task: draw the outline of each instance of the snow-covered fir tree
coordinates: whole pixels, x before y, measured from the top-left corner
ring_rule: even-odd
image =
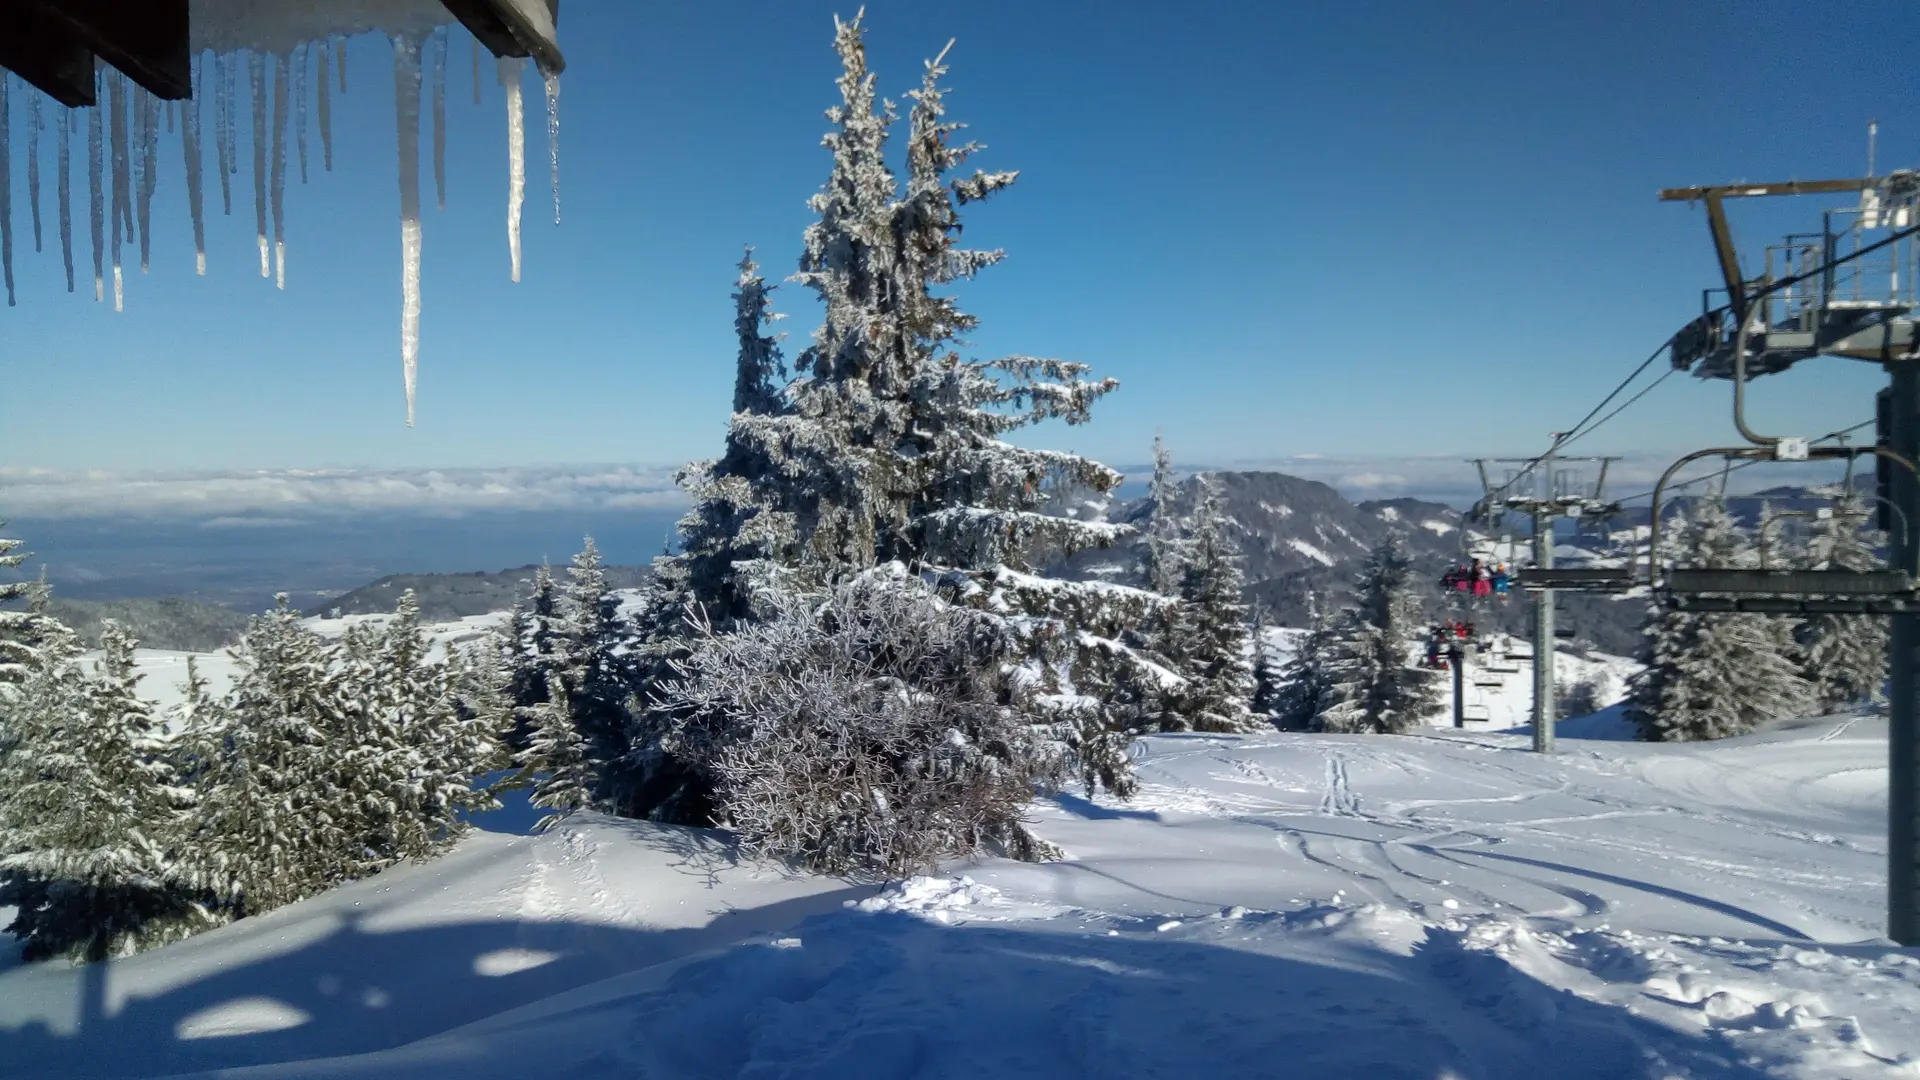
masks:
[[[558,586],[550,568],[544,561],[536,573],[529,597],[510,612],[502,645],[511,679],[511,691],[517,705],[530,706],[544,700],[548,674],[562,666]]]
[[[598,546],[590,535],[567,569],[565,582],[558,582],[543,565],[528,603],[516,606],[500,636],[498,648],[509,674],[509,693],[515,718],[508,742],[517,753],[527,748],[554,686],[567,685],[572,729],[588,742],[595,775],[588,783],[595,804],[613,810],[625,809],[637,799],[630,749],[637,721],[632,703],[636,690],[650,674],[637,650],[639,631],[621,615],[618,600],[610,588]],[[651,617],[670,624],[672,618],[656,611]],[[655,598],[664,591],[656,583]]]
[[[1149,589],[1167,596],[1177,595],[1182,579],[1185,547],[1182,534],[1182,522],[1177,511],[1178,487],[1173,468],[1171,454],[1160,435],[1156,434],[1152,449],[1154,465],[1149,488],[1151,514],[1142,549],[1142,578]]]
[[[0,695],[6,695],[8,686],[17,684],[25,679],[33,653],[35,613],[28,607],[35,591],[35,584],[29,581],[0,582]],[[20,540],[0,537],[0,570],[10,570],[21,565],[29,556]]]
[[[1282,682],[1282,666],[1277,660],[1271,640],[1271,629],[1264,606],[1255,604],[1252,611],[1250,627],[1252,658],[1253,693],[1250,708],[1261,727],[1276,723],[1281,702]]]
[[[1181,730],[1244,733],[1266,726],[1248,710],[1255,689],[1247,604],[1243,600],[1243,580],[1217,483],[1205,476],[1198,478],[1196,504],[1185,539],[1186,553],[1179,583],[1179,604],[1174,617],[1176,653],[1186,684],[1181,697]]]
[[[1412,640],[1419,634],[1421,609],[1411,562],[1402,535],[1391,531],[1372,551],[1357,578],[1355,603],[1336,620],[1330,657],[1325,666],[1327,685],[1312,727],[1325,732],[1405,733],[1414,729],[1439,707],[1440,697],[1435,673],[1412,665]]]
[[[330,675],[330,658],[324,642],[301,625],[283,593],[270,613],[253,617],[234,654],[240,668],[233,688],[223,700],[200,703],[185,738],[193,759],[198,808],[189,847],[196,881],[232,918],[257,914],[308,896],[355,875],[364,857],[358,826],[362,816],[355,792],[336,783],[341,766],[332,759],[343,748],[344,708]]]
[[[619,601],[610,588],[598,548],[590,535],[568,568],[557,607],[561,665],[574,727],[588,742],[592,758],[616,766],[628,745],[634,720],[629,705],[637,678],[630,649],[632,632],[620,614]],[[615,767],[607,769],[596,795],[610,806],[622,806],[623,778]]]
[[[1311,728],[1332,691],[1331,668],[1335,655],[1334,622],[1315,596],[1308,595],[1309,621],[1307,628],[1297,639],[1292,654],[1279,671],[1271,714],[1275,724],[1283,730],[1305,731]]]
[[[0,905],[18,908],[7,931],[24,942],[23,956],[30,960],[62,955],[95,962],[212,926],[213,918],[187,892],[171,851],[189,796],[176,783],[162,731],[148,704],[137,695],[133,639],[115,622],[103,630],[103,657],[92,674],[79,668],[79,645],[72,632],[50,619],[35,628],[41,639],[18,695],[4,703],[7,747],[0,755]]]
[[[795,526],[791,514],[782,511],[779,490],[799,478],[780,475],[776,463],[795,458],[783,445],[793,426],[780,420],[791,411],[778,378],[785,374],[785,362],[771,325],[779,318],[771,309],[770,288],[762,277],[748,250],[736,283],[734,324],[737,338],[734,407],[722,457],[683,468],[677,480],[689,494],[691,506],[679,522],[680,554],[666,553],[656,560],[655,601],[647,606],[644,630],[659,648],[673,654],[690,635],[689,607],[699,606],[702,618],[726,628],[750,614],[752,582],[775,565],[794,559]]]
[[[736,414],[761,415],[777,413],[783,406],[781,382],[787,375],[778,335],[770,332],[772,325],[782,317],[773,311],[771,297],[774,288],[766,283],[752,257],[753,249],[748,246],[740,262],[735,295],[735,330],[739,344],[732,412]]]
[[[590,754],[589,741],[575,726],[565,673],[554,673],[545,700],[530,710],[531,730],[527,746],[515,758],[526,782],[531,784],[530,803],[535,807],[552,811],[537,822],[535,831],[544,831],[570,813],[594,806],[600,771]]]
[[[496,731],[488,729],[485,718],[464,714],[459,705],[460,668],[457,661],[431,659],[431,645],[420,625],[417,597],[410,588],[400,597],[393,619],[353,627],[341,641],[330,674],[340,682],[342,727],[333,733],[334,782],[357,795],[355,828],[362,851],[356,877],[404,860],[428,856],[462,832],[461,814],[493,806],[492,796],[472,781],[501,763]]]
[[[1800,664],[1784,620],[1748,613],[1706,613],[1653,610],[1643,655],[1647,667],[1636,677],[1625,713],[1647,740],[1682,741],[1717,739],[1749,732],[1762,722],[1802,711],[1811,704],[1811,688],[1800,673]],[[1724,497],[1701,498],[1688,515],[1684,529],[1669,533],[1663,542],[1667,564],[1713,568],[1746,568],[1758,564],[1754,548],[1727,511]]]
[[[1818,614],[1805,619],[1795,635],[1801,652],[1803,673],[1812,685],[1816,706],[1828,712],[1882,699],[1887,670],[1887,619],[1877,616]],[[1865,571],[1883,568],[1875,547],[1885,539],[1862,524],[1869,515],[1860,499],[1843,501],[1828,518],[1816,519],[1804,559],[1811,569]]]
[[[826,312],[775,412],[734,414],[723,461],[703,471],[684,555],[661,560],[656,627],[679,616],[709,588],[708,618],[718,630],[780,609],[787,592],[815,592],[888,563],[912,567],[955,601],[1006,620],[1012,650],[998,666],[1018,669],[1050,712],[1049,735],[1090,784],[1125,792],[1133,784],[1126,747],[1143,717],[1158,716],[1181,678],[1130,648],[1121,637],[1166,603],[1146,591],[1042,579],[1031,569],[1066,552],[1109,544],[1122,530],[1056,513],[1061,491],[1109,493],[1121,480],[1113,470],[1077,455],[1020,448],[1001,439],[1009,431],[1050,420],[1084,423],[1094,402],[1118,384],[1085,379],[1085,365],[1017,356],[988,362],[962,358],[955,345],[978,322],[937,290],[998,261],[1000,253],[958,249],[959,205],[984,199],[1012,182],[1014,174],[981,172],[949,178],[977,147],[952,140],[959,126],[944,120],[941,61],[930,62],[912,108],[904,190],[884,162],[885,142],[896,113],[876,98],[858,19],[837,25],[842,103],[829,112],[833,168],[813,207],[797,280],[820,297]],[[688,761],[672,752],[672,727],[654,722],[640,731],[633,753],[656,793],[648,813],[687,821],[712,781],[690,774],[654,784]],[[671,657],[690,627],[683,622],[652,645],[655,656]]]

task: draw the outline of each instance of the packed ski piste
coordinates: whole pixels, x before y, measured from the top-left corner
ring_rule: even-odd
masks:
[[[966,355],[977,322],[949,293],[1003,255],[959,246],[961,215],[1015,185],[1016,173],[967,169],[977,150],[947,115],[948,52],[935,54],[900,107],[877,93],[861,16],[833,23],[840,74],[794,283],[824,314],[797,353],[773,330],[775,294],[749,248],[733,281],[734,395],[723,444],[680,474],[689,509],[644,587],[614,590],[591,537],[568,567],[540,569],[512,611],[434,622],[408,592],[387,615],[300,613],[284,596],[225,651],[149,650],[113,621],[87,639],[49,612],[52,580],[0,582],[0,1077],[857,1078],[983,1077],[1838,1078],[1920,1076],[1920,950],[1887,938],[1889,742],[1885,618],[1661,608],[1632,588],[1591,605],[1644,642],[1633,658],[1574,641],[1538,656],[1508,632],[1526,560],[1463,522],[1376,509],[1367,542],[1342,528],[1275,541],[1235,514],[1231,476],[1180,473],[1159,441],[1145,499],[1120,499],[1121,473],[1089,457],[1005,441],[1036,423],[1083,424],[1117,384],[1081,361]],[[179,124],[199,240],[206,130],[229,213],[242,63],[250,84],[260,271],[284,284],[288,107],[303,176],[310,97],[330,167],[329,86],[346,78],[335,36],[288,22],[264,39],[237,7],[206,19],[213,40]],[[437,4],[364,2],[351,29],[392,33],[402,165],[403,361],[410,424],[420,334],[420,87],[444,111],[450,33]],[[1690,499],[1659,543],[1692,566],[1873,569],[1885,545],[1848,489],[1791,544],[1729,509],[1723,492]],[[162,112],[110,70],[88,131],[95,295],[122,292],[121,240],[145,238]],[[1259,543],[1346,572],[1309,588],[1285,627],[1252,601],[1241,564]],[[71,282],[70,117],[34,97],[26,127],[37,238],[44,111],[58,140],[60,241]],[[526,173],[520,62],[505,57],[514,278]],[[1537,664],[1559,683],[1556,752],[1537,752],[1528,718]],[[557,70],[543,70],[557,182]],[[1560,559],[1600,566],[1619,553],[1568,544]],[[1648,557],[1649,530],[1628,529],[1626,559]],[[28,548],[4,539],[0,567],[22,567]],[[1464,570],[1430,547],[1459,536]]]

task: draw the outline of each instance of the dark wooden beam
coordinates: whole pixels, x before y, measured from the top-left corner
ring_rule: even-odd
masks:
[[[190,97],[189,0],[0,0],[37,8],[45,15],[63,22],[87,48],[159,98],[178,100]]]
[[[36,0],[0,0],[0,67],[10,70],[55,100],[69,107],[83,107],[95,104],[94,54],[65,21],[54,17]]]
[[[520,7],[520,2],[544,3],[553,24],[557,26],[559,0],[442,0],[443,5],[497,57],[533,57],[543,71],[559,72],[565,69],[565,60],[556,42],[541,30],[536,29],[533,22]]]

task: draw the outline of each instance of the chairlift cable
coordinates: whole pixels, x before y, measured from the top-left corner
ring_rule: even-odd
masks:
[[[1678,369],[1670,368],[1658,378],[1584,430],[1561,440],[1559,445],[1563,448],[1580,438],[1590,434],[1623,411],[1641,399],[1675,373]]]
[[[1596,423],[1588,424],[1597,416],[1649,368],[1673,343],[1674,337],[1670,336],[1657,347],[1624,379],[1597,404],[1573,427],[1555,434],[1553,442],[1547,450],[1527,461],[1515,473],[1515,478],[1524,476],[1561,449],[1590,432],[1645,394],[1645,389]],[[1668,372],[1650,385],[1657,385],[1667,377]],[[1510,481],[1495,490],[1503,491],[1510,485]]]

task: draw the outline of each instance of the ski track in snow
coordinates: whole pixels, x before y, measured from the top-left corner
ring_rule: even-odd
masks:
[[[986,858],[880,891],[737,860],[719,834],[581,816],[540,835],[477,833],[439,861],[397,868],[289,908],[111,965],[103,1006],[91,1008],[84,970],[0,965],[0,1077],[211,1075],[269,1078],[389,1075],[523,1080],[532,1052],[542,1075],[693,1077],[1273,1077],[1445,1077],[1845,1078],[1920,1075],[1920,953],[1879,939],[1884,884],[1885,720],[1836,716],[1719,744],[1663,746],[1566,738],[1554,757],[1530,754],[1524,734],[1434,729],[1409,737],[1176,735],[1145,739],[1135,749],[1142,790],[1130,801],[1066,796],[1035,804],[1032,827],[1070,852],[1067,861],[1035,865]],[[146,694],[172,694],[185,654],[141,653]],[[440,649],[473,637],[485,619],[430,628]],[[308,622],[336,634],[360,617]]]

